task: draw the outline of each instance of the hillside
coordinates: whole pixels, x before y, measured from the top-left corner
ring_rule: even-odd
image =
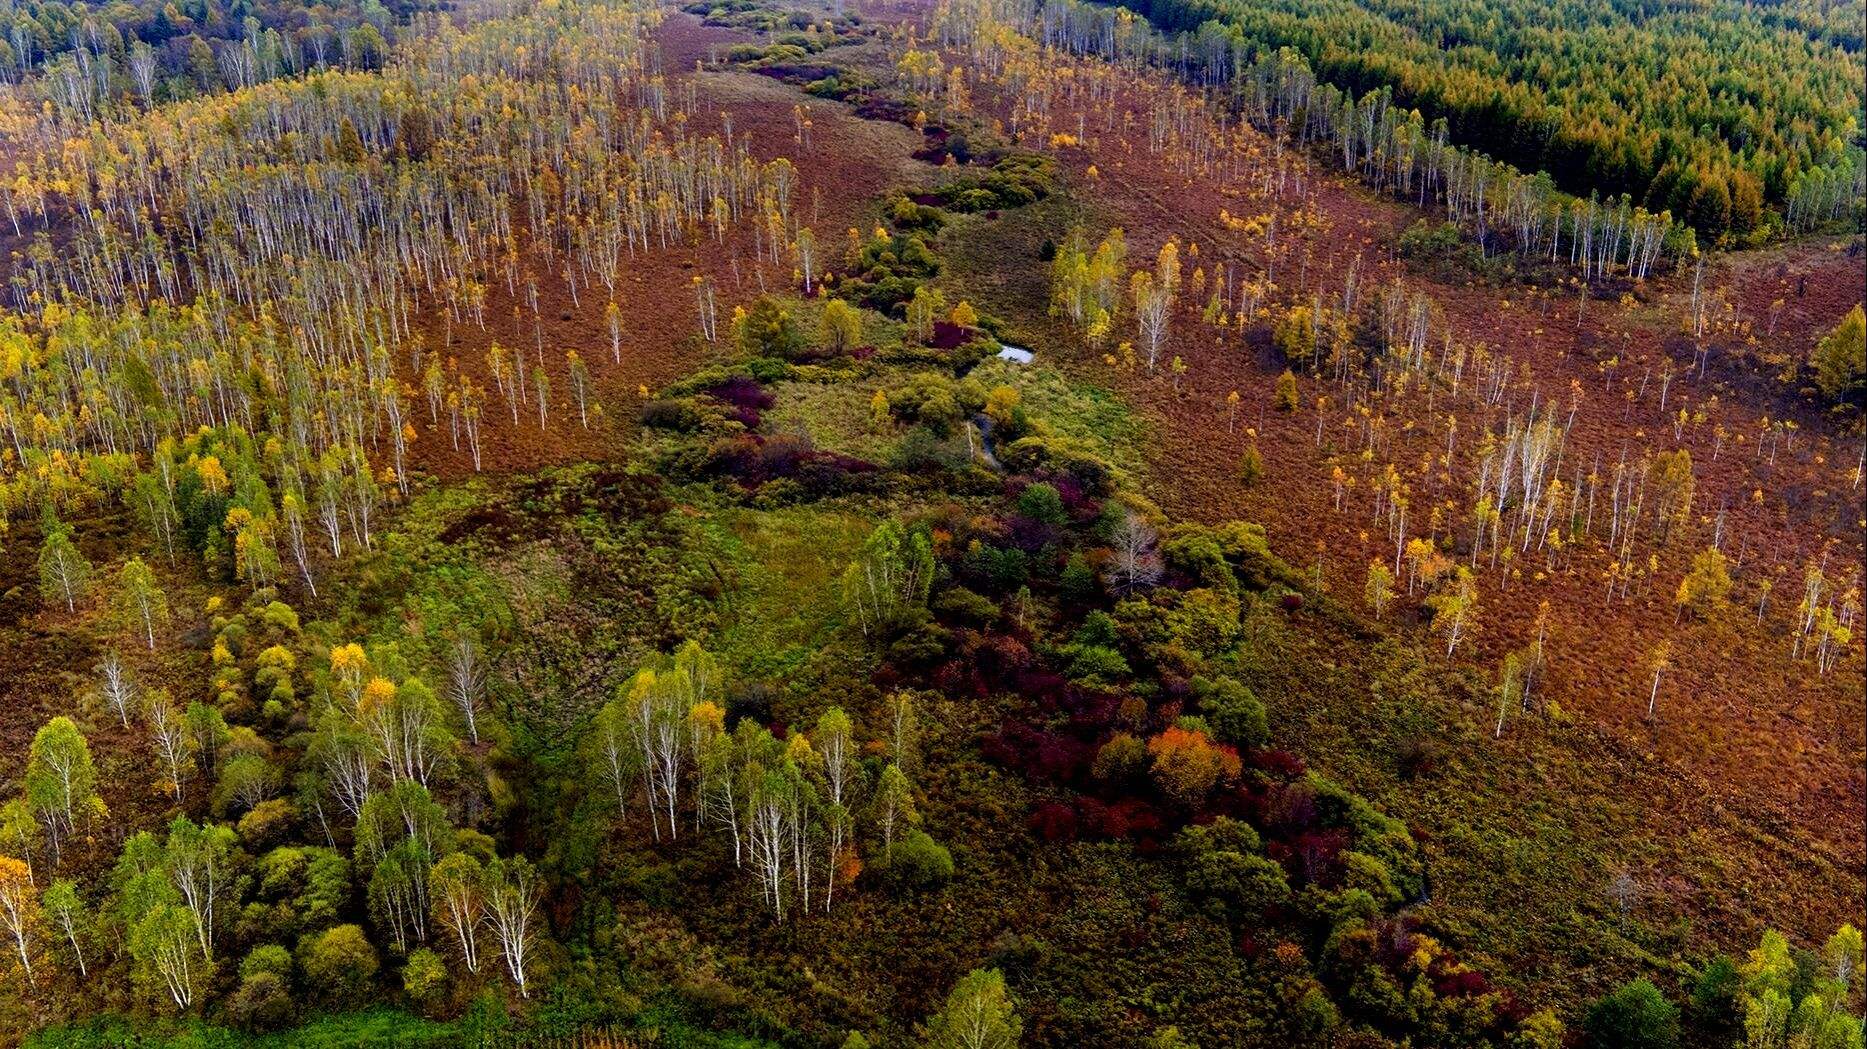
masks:
[[[8,273],[0,348],[0,1045],[1859,1046],[1867,891],[1867,653],[1860,634],[1867,387],[1861,319],[1858,28],[1827,6],[1447,9],[1235,3],[1134,9],[1025,0],[414,5],[231,9],[33,8],[0,65]],[[1761,187],[1753,222],[1713,224],[1650,186],[1673,164]],[[1389,73],[1420,94],[1502,78],[1541,108],[1472,114],[1367,92]],[[1748,84],[1757,103],[1706,129],[1696,77]],[[1582,154],[1630,136],[1674,151],[1612,177]],[[1631,30],[1643,41],[1611,86],[1599,77],[1600,39]]]

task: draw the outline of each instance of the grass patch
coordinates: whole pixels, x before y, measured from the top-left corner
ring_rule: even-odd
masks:
[[[890,461],[900,440],[892,427],[878,430],[872,423],[871,403],[876,391],[887,389],[895,380],[889,376],[876,374],[836,383],[783,383],[771,389],[776,402],[766,417],[769,428],[776,433],[797,433],[807,436],[815,447],[881,464]]]
[[[1108,226],[1085,202],[1062,190],[1034,204],[998,213],[996,219],[981,215],[953,215],[939,245],[948,267],[935,282],[951,301],[968,300],[981,311],[999,315],[1014,323],[1006,335],[1009,340],[1023,345],[1021,326],[1034,323],[1038,332],[1048,327],[1046,313],[1050,295],[1050,263],[1043,258],[1045,242],[1058,243],[1074,225],[1100,236]]]
[[[1004,385],[1017,389],[1026,412],[1058,434],[1080,442],[1114,468],[1121,487],[1128,487],[1139,480],[1145,468],[1142,447],[1146,428],[1115,392],[1095,384],[1071,378],[1058,369],[1040,363],[1027,366],[990,358],[970,374],[988,388]]]
[[[709,644],[738,676],[796,690],[835,674],[856,655],[838,637],[845,620],[838,582],[874,526],[875,518],[849,507],[822,503],[773,509],[723,508],[701,518],[695,527],[730,581],[720,599],[722,627]]]
[[[361,1046],[401,1047],[406,1048],[497,1044],[498,1035],[507,1029],[504,1014],[480,1009],[452,1022],[432,1021],[397,1009],[378,1008],[355,1013],[314,1018],[298,1028],[269,1034],[254,1034],[191,1020],[162,1026],[116,1017],[95,1020],[86,1024],[48,1029],[29,1038],[24,1044],[31,1049],[313,1049]]]

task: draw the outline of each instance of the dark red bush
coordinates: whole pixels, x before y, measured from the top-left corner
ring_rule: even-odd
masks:
[[[769,409],[775,402],[774,397],[756,380],[746,376],[735,376],[703,389],[704,393],[725,404],[762,410]]]
[[[1009,545],[1029,553],[1035,553],[1056,542],[1060,533],[1056,527],[1027,517],[1021,514],[1012,514],[1006,522],[1006,538]]]
[[[1052,733],[1040,733],[1034,758],[1037,772],[1055,782],[1068,783],[1086,775],[1095,751],[1090,745],[1073,737]]]
[[[1282,749],[1266,749],[1249,752],[1249,760],[1253,766],[1265,772],[1286,780],[1295,780],[1304,775],[1306,763],[1298,756]]]
[[[1348,844],[1348,833],[1338,829],[1304,832],[1290,842],[1303,879],[1310,883],[1333,888],[1340,876],[1339,854]]]
[[[969,631],[961,633],[960,651],[963,658],[976,666],[980,674],[996,688],[1010,688],[1021,673],[1033,663],[1033,656],[1027,647],[1016,638],[987,631]]]
[[[1076,841],[1079,831],[1077,814],[1071,806],[1058,802],[1050,802],[1038,807],[1029,818],[1029,827],[1044,840],[1052,842]]]
[[[1479,996],[1487,993],[1491,990],[1489,982],[1481,972],[1468,969],[1462,971],[1439,974],[1434,980],[1435,993],[1443,997],[1456,997]]]
[[[1067,680],[1063,675],[1043,668],[1032,668],[1023,671],[1017,675],[1015,690],[1028,699],[1040,702],[1053,709],[1064,702],[1066,692],[1070,691]]]
[[[1278,837],[1292,839],[1316,826],[1317,814],[1314,793],[1306,783],[1298,782],[1279,787],[1268,793],[1266,801],[1266,832]]]
[[[935,321],[932,334],[927,344],[933,348],[947,350],[956,348],[966,343],[970,337],[970,330],[947,321]]]

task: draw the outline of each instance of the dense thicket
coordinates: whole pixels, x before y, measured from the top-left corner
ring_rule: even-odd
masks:
[[[145,104],[255,83],[330,65],[373,69],[387,57],[387,37],[414,13],[444,6],[427,0],[337,0],[311,5],[263,0],[187,0],[177,3],[137,0],[104,4],[10,0],[0,6],[0,83],[35,82],[56,105],[85,109],[112,99],[134,98]]]
[[[52,113],[33,132],[41,140],[72,132],[67,150],[42,152],[0,191],[9,226],[34,238],[11,274],[20,313],[0,317],[0,427],[15,452],[0,509],[124,490],[129,475],[85,466],[86,456],[142,456],[201,427],[230,425],[278,440],[275,485],[291,493],[298,470],[340,448],[348,471],[376,472],[406,488],[406,444],[419,395],[429,420],[479,464],[481,411],[489,397],[455,358],[425,352],[413,321],[423,304],[442,309],[447,325],[484,325],[490,285],[527,302],[537,331],[539,273],[613,293],[626,257],[726,231],[747,217],[785,230],[795,174],[787,161],[760,164],[739,144],[687,136],[660,123],[674,112],[661,78],[648,72],[639,12],[592,5],[481,23],[464,32],[438,19],[402,44],[382,72],[324,71],[143,111],[119,106],[82,125]],[[544,344],[490,347],[485,367],[513,424],[535,410],[544,423]],[[422,380],[419,394],[398,381],[398,357]]]
[[[1791,221],[1807,221],[1835,179],[1858,187],[1862,96],[1857,9],[1851,34],[1829,15],[1721,2],[1607,5],[1559,0],[1404,2],[1400,0],[1253,0],[1122,0],[1165,31],[1183,34],[1177,58],[1190,72],[1217,84],[1286,49],[1328,84],[1356,96],[1388,91],[1394,106],[1446,121],[1451,139],[1529,172],[1548,171],[1561,187],[1576,194],[1628,195],[1651,211],[1669,210],[1706,236],[1750,233],[1767,220],[1766,208],[1781,207]]]
[[[941,41],[970,50],[988,68],[999,69],[1033,114],[1044,114],[1053,94],[1096,96],[1110,87],[1109,72],[1125,77],[1147,70],[1168,71],[1199,90],[1176,86],[1148,111],[1149,150],[1204,166],[1235,147],[1229,127],[1241,118],[1270,137],[1280,170],[1291,155],[1323,159],[1381,192],[1423,208],[1444,208],[1446,219],[1489,253],[1510,247],[1526,257],[1570,264],[1591,282],[1621,276],[1644,280],[1666,256],[1693,257],[1698,247],[1691,229],[1666,209],[1649,210],[1628,195],[1579,197],[1561,190],[1545,172],[1533,175],[1453,141],[1448,123],[1399,106],[1388,88],[1357,95],[1320,80],[1300,54],[1288,48],[1207,68],[1188,61],[1189,37],[1169,38],[1121,9],[1069,0],[943,6],[938,22]],[[1015,40],[1038,39],[1049,52],[1106,60],[1106,71],[1068,80],[1051,76],[1045,57],[1024,52]],[[1838,195],[1819,214],[1838,214]]]

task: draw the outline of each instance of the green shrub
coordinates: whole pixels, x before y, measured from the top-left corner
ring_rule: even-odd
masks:
[[[1318,819],[1324,826],[1345,828],[1352,833],[1354,849],[1379,859],[1389,870],[1395,883],[1408,898],[1416,898],[1422,890],[1424,873],[1417,846],[1403,823],[1377,810],[1365,799],[1321,775],[1311,773],[1306,782],[1312,794]]]
[[[1294,373],[1287,368],[1277,379],[1274,397],[1274,405],[1277,410],[1286,412],[1295,411],[1300,405],[1300,393]]]
[[[1835,399],[1852,398],[1858,400],[1867,392],[1867,319],[1862,306],[1857,304],[1819,343],[1811,355],[1811,364],[1815,372],[1816,385],[1828,396]]]
[[[837,294],[879,312],[890,312],[912,299],[923,282],[937,276],[943,267],[919,231],[908,231],[899,236],[872,237],[865,241],[848,269],[848,275],[836,284]]]
[[[774,38],[773,45],[786,45],[798,48],[806,52],[813,52],[821,50],[822,45],[819,38],[812,35],[800,32],[788,32]]]
[[[1371,923],[1380,919],[1383,913],[1382,908],[1371,893],[1361,888],[1346,887],[1333,891],[1307,891],[1299,902],[1307,904],[1312,909],[1312,918],[1325,923],[1333,930],[1346,928],[1358,923]]]
[[[917,203],[905,195],[895,197],[890,213],[892,224],[898,231],[936,234],[945,225],[946,217],[938,208]]]
[[[239,972],[243,981],[256,975],[268,973],[289,981],[294,963],[290,952],[282,945],[268,944],[254,948],[241,962]]]
[[[1148,757],[1145,743],[1130,733],[1122,732],[1116,734],[1099,749],[1092,764],[1092,771],[1096,778],[1105,782],[1117,785],[1136,782],[1145,771]]]
[[[1080,485],[1085,494],[1100,498],[1112,492],[1113,472],[1107,462],[1080,442],[1066,436],[1032,434],[998,447],[999,458],[1007,470],[1022,473],[1032,473],[1046,468],[1065,473]]]
[[[1102,596],[1100,584],[1086,557],[1079,551],[1070,555],[1060,576],[1058,586],[1059,595],[1070,605],[1078,606],[1096,601]]]
[[[1089,612],[1071,638],[1071,644],[1078,646],[1099,646],[1113,648],[1120,644],[1120,634],[1114,618],[1107,613],[1098,610]]]
[[[1193,679],[1192,686],[1200,710],[1212,727],[1216,738],[1240,748],[1260,748],[1269,738],[1267,716],[1263,705],[1247,686],[1231,678],[1200,678]]]
[[[261,802],[240,818],[236,826],[237,832],[242,842],[253,852],[283,840],[292,830],[296,821],[296,813],[290,800],[283,798],[272,798]]]
[[[639,420],[644,427],[682,432],[689,432],[697,428],[701,422],[700,414],[693,404],[685,399],[661,398],[645,402],[640,409]]]
[[[349,861],[340,853],[328,848],[312,846],[284,846],[266,853],[258,862],[258,895],[262,901],[275,905],[285,925],[272,931],[278,935],[319,930],[336,921],[347,905],[349,889]]]
[[[1033,203],[1048,196],[1052,190],[1054,165],[1050,158],[1038,154],[1018,153],[997,160],[990,172],[981,177],[960,179],[941,189],[938,194],[941,203],[952,210],[964,213],[1014,208]]]
[[[933,605],[935,611],[946,618],[953,619],[972,625],[986,625],[996,620],[1000,613],[999,606],[990,600],[964,587],[952,587],[940,593],[935,599]]]
[[[1226,555],[1218,537],[1208,530],[1197,526],[1183,526],[1171,530],[1159,549],[1168,568],[1192,579],[1199,586],[1236,590],[1237,581],[1226,559]]]
[[[888,660],[899,666],[924,666],[936,662],[945,656],[951,643],[951,634],[933,620],[926,608],[915,608],[902,614],[894,621],[883,625],[891,636],[885,652]]]
[[[774,64],[800,61],[809,57],[810,52],[807,48],[796,43],[775,43],[768,45],[741,44],[729,49],[727,59],[736,64]]]
[[[275,600],[268,603],[263,610],[262,619],[268,627],[275,631],[297,635],[300,629],[300,621],[296,612],[290,606]]]
[[[403,968],[403,989],[410,999],[424,1006],[431,1006],[439,1000],[444,991],[448,977],[448,971],[442,959],[434,951],[424,948],[418,948],[409,954]]]
[[[792,361],[803,355],[809,346],[790,309],[772,296],[761,296],[752,304],[751,308],[735,318],[736,336],[740,351],[750,357],[769,357]]]
[[[925,889],[945,883],[953,874],[954,864],[949,850],[918,828],[911,828],[893,843],[882,857],[881,873],[891,884],[907,889]]]
[[[915,426],[903,434],[890,457],[890,465],[906,474],[917,475],[954,470],[964,465],[963,450],[957,454],[928,426]]]
[[[868,78],[852,73],[841,73],[809,82],[802,89],[812,96],[835,100],[843,100],[868,88]]]
[[[1420,219],[1402,233],[1397,244],[1400,255],[1416,264],[1418,268],[1427,274],[1448,283],[1461,283],[1468,280],[1490,281],[1507,274],[1507,263],[1501,259],[1488,259],[1475,243],[1464,235],[1454,223]]]
[[[282,977],[273,972],[261,972],[242,979],[237,989],[226,999],[225,1010],[228,1019],[236,1026],[248,1031],[261,1032],[280,1029],[290,1022],[295,1011],[295,1005],[289,988]]]
[[[1000,593],[1013,592],[1029,580],[1030,558],[1024,551],[1013,547],[1001,548],[985,544],[978,544],[967,551],[963,561],[967,570],[984,579],[988,589]]]
[[[1263,459],[1256,445],[1252,444],[1247,446],[1241,456],[1239,464],[1239,477],[1243,486],[1247,488],[1255,487],[1263,477],[1264,471]]]
[[[1649,980],[1637,979],[1599,999],[1588,1009],[1583,1025],[1586,1045],[1592,1049],[1672,1049],[1679,1044],[1679,1011]]]
[[[1228,591],[1203,587],[1185,592],[1168,614],[1167,620],[1173,639],[1190,650],[1206,657],[1216,656],[1231,648],[1240,633],[1240,606],[1237,598]]]
[[[1366,891],[1383,909],[1398,906],[1403,900],[1403,896],[1393,883],[1391,874],[1381,861],[1364,853],[1349,850],[1339,854],[1339,860],[1343,867],[1343,883],[1345,887]]]
[[[1132,670],[1124,657],[1116,650],[1098,645],[1071,646],[1068,673],[1073,680],[1101,683],[1115,682],[1131,676]]]
[[[360,927],[353,923],[333,927],[321,933],[308,934],[301,940],[298,953],[306,984],[331,1003],[352,1003],[364,998],[379,967],[377,952]]]
[[[1019,512],[1032,520],[1049,525],[1062,525],[1068,523],[1068,515],[1057,489],[1048,483],[1039,482],[1028,485],[1020,494],[1017,503]]]
[[[1249,825],[1223,816],[1208,825],[1183,829],[1175,843],[1185,862],[1185,879],[1188,891],[1214,915],[1240,921],[1253,919],[1267,908],[1289,903],[1290,891],[1283,868],[1261,854],[1261,839]]]
[[[1693,1022],[1708,1032],[1726,1034],[1734,1029],[1737,1021],[1738,996],[1742,986],[1742,979],[1737,967],[1728,956],[1720,955],[1710,960],[1699,973],[1692,987],[1689,1009]]]
[[[962,421],[983,408],[986,394],[975,381],[956,381],[941,374],[924,372],[915,374],[905,385],[885,391],[890,411],[905,423],[925,425],[938,436],[945,437],[955,432]]]

